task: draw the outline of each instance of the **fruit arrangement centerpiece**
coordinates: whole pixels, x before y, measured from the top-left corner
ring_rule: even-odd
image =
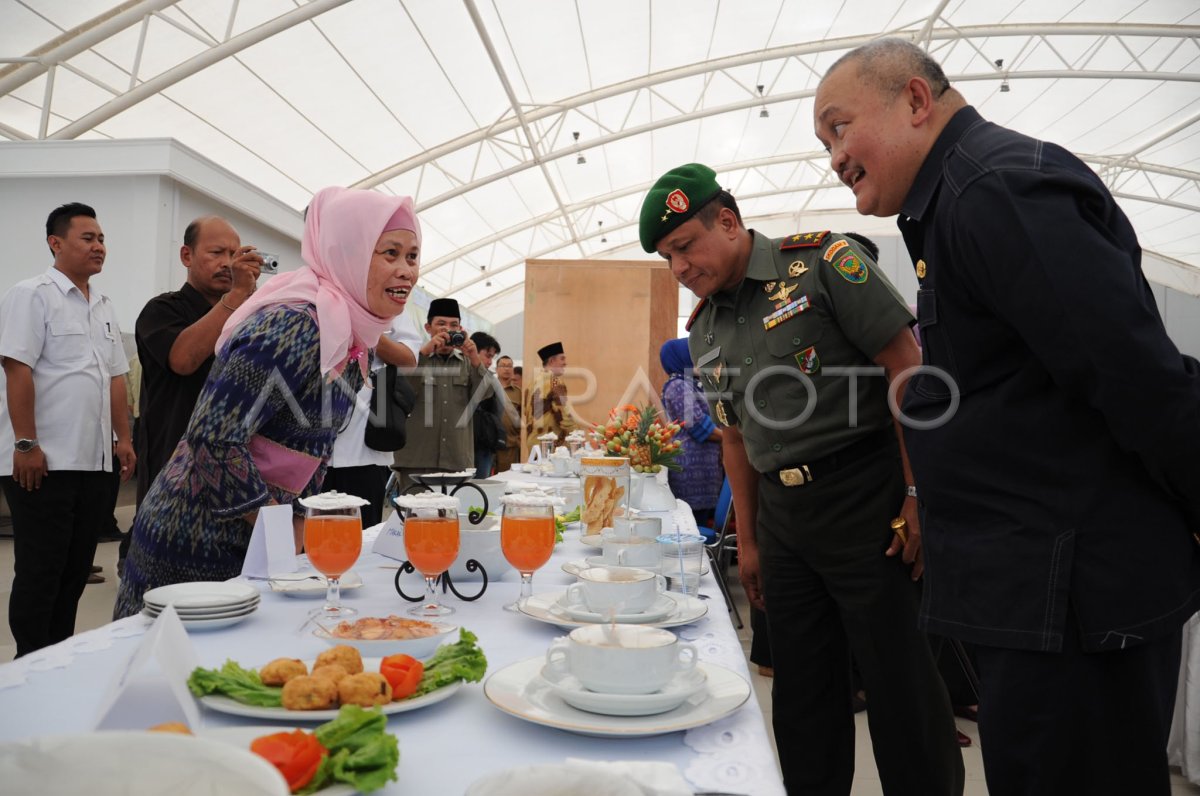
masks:
[[[682,450],[682,443],[676,438],[682,428],[682,423],[666,421],[655,406],[648,404],[641,407],[626,405],[610,410],[608,421],[597,426],[592,433],[592,444],[608,456],[629,458],[632,471],[640,473],[655,473],[664,468],[677,471],[682,468],[676,460]]]

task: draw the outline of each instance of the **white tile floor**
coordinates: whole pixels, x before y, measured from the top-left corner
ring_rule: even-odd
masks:
[[[116,563],[118,544],[110,541],[99,546],[94,562],[104,567],[105,583],[88,586],[79,607],[76,629],[82,631],[98,627],[110,621],[117,590]],[[883,792],[872,753],[865,712],[856,716],[856,771],[850,796],[882,796]],[[987,796],[976,725],[972,722],[958,719],[958,728],[973,739],[973,745],[962,750],[966,772],[965,796]],[[6,619],[13,564],[12,538],[4,537],[0,539],[0,591]],[[758,675],[756,666],[750,665],[756,695],[769,726],[771,719],[771,680]],[[15,654],[15,647],[6,620],[0,626],[0,662],[11,660]],[[122,527],[128,529],[133,515],[132,496],[124,489],[116,515]],[[1183,778],[1173,773],[1172,796],[1200,796],[1200,787],[1188,784]],[[744,619],[748,618],[745,596],[734,577],[732,581],[734,598]],[[750,645],[750,632],[748,622],[739,635],[748,656]]]

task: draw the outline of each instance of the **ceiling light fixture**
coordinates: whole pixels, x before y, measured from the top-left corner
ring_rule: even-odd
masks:
[[[587,163],[586,158],[582,152],[577,153],[576,164],[581,165]],[[580,133],[576,131],[572,133],[576,148],[578,151]]]
[[[1003,79],[998,90],[1002,93],[1007,93],[1010,91],[1010,87],[1009,83],[1007,79]]]
[[[607,239],[603,232],[603,220],[598,221],[598,225],[600,229],[601,234],[600,243],[606,243]]]
[[[764,102],[760,111],[759,116],[761,118],[769,118],[769,112]],[[765,88],[763,84],[758,84],[757,89],[760,99],[763,99],[764,88]]]

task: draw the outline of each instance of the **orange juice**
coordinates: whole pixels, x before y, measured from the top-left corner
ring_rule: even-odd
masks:
[[[360,517],[328,515],[306,517],[304,528],[305,550],[312,566],[328,577],[339,577],[353,565],[361,552],[362,532]]]
[[[444,573],[457,557],[459,550],[459,525],[457,517],[438,518],[410,516],[405,522],[404,536],[406,553],[414,567],[425,576],[433,577]]]
[[[502,517],[501,530],[501,546],[503,554],[508,562],[521,573],[531,573],[545,564],[549,559],[553,551],[555,542],[555,529],[553,516],[510,516],[506,514]]]

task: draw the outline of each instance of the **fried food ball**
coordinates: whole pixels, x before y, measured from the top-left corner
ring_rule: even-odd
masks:
[[[351,675],[342,664],[330,663],[329,664],[315,665],[313,670],[310,676],[317,677],[323,677],[337,683],[344,678]]]
[[[174,733],[189,735],[193,734],[188,726],[182,722],[174,721],[157,724],[149,728],[149,731],[155,732]]]
[[[338,683],[338,695],[342,704],[354,704],[367,708],[377,705],[386,705],[392,701],[392,689],[389,683],[381,674],[372,672],[363,672],[346,677]]]
[[[338,694],[338,686],[329,679],[304,675],[293,678],[283,686],[282,695],[282,704],[284,708],[291,710],[318,710],[332,708],[335,704]]]
[[[338,664],[344,667],[349,674],[357,674],[363,672],[364,668],[359,650],[347,645],[337,645],[321,653],[314,662],[314,667],[329,664]]]
[[[264,685],[273,686],[281,686],[296,677],[308,674],[307,666],[299,659],[289,658],[277,658],[268,663],[259,670],[260,679]]]

